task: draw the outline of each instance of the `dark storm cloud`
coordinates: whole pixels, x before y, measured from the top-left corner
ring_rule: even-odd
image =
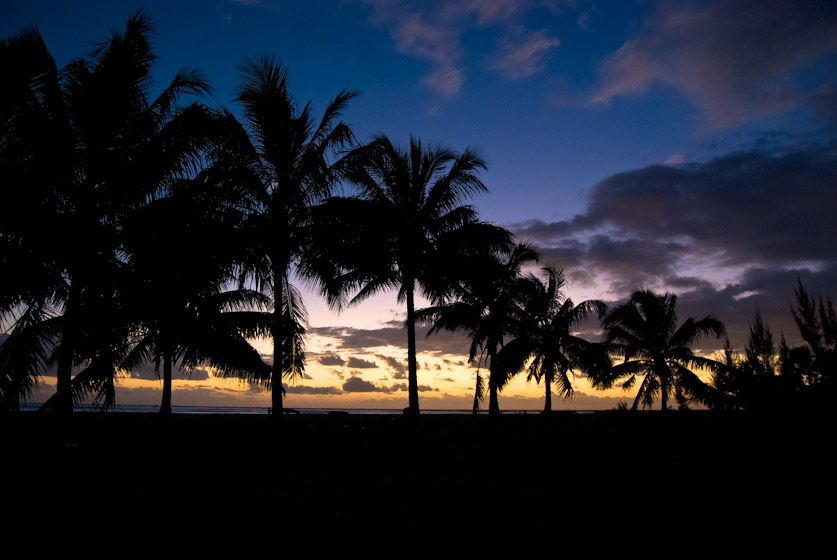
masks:
[[[656,84],[662,84],[675,89],[700,107],[713,126],[720,127],[730,126],[804,104],[816,110],[828,109],[832,101],[828,99],[837,83],[833,69],[837,53],[837,5],[831,0],[788,1],[752,3],[746,0],[730,0],[722,2],[661,2],[657,11],[616,51],[605,60],[601,69],[601,83],[589,101],[594,104],[606,103],[618,96],[643,94]]]
[[[833,238],[837,232],[837,220],[833,220],[833,209],[837,207],[837,158],[833,146],[772,156],[761,152],[738,153],[715,159],[705,163],[678,168],[655,166],[613,176],[599,183],[594,189],[587,214],[591,224],[612,225],[646,239],[668,239],[686,235],[699,243],[703,250],[722,250],[731,264],[741,264],[756,259],[763,261],[814,260],[833,258]]]
[[[720,264],[741,266],[754,262],[784,264],[805,261],[824,261],[833,259],[833,240],[837,234],[837,222],[832,215],[837,205],[837,156],[833,145],[774,155],[761,152],[738,153],[714,159],[705,163],[679,167],[655,166],[611,176],[594,187],[586,214],[569,221],[553,223],[529,222],[517,228],[518,236],[534,240],[544,246],[545,256],[569,266],[591,265],[618,274],[639,269],[651,276],[667,274],[678,260],[690,256],[716,256]]]
[[[346,364],[348,368],[369,369],[376,368],[378,367],[376,363],[372,361],[363,360],[363,359],[352,356],[350,356]]]
[[[634,290],[648,286],[666,286],[669,291],[680,295],[680,316],[702,317],[711,312],[726,322],[734,345],[743,339],[757,307],[778,333],[780,329],[790,338],[797,335],[788,308],[799,276],[812,293],[833,294],[837,281],[834,242],[837,237],[837,221],[833,216],[837,203],[837,151],[834,144],[771,152],[753,151],[734,153],[702,163],[675,167],[653,166],[612,176],[594,186],[586,213],[557,223],[531,222],[515,228],[518,237],[530,239],[543,246],[543,259],[568,268],[571,285],[592,286],[596,280],[606,283],[610,294],[626,297]],[[721,267],[739,271],[737,277],[723,286],[711,273]],[[698,271],[709,271],[704,277]]]
[[[283,384],[283,387],[288,394],[331,395],[343,394],[341,390],[335,387],[323,387],[300,385],[291,385]]]

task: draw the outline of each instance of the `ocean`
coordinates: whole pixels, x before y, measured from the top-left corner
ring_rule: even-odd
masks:
[[[192,406],[172,405],[173,414],[233,414],[256,415],[269,413],[269,407],[225,406]],[[334,413],[346,413],[356,415],[402,415],[402,409],[363,409],[341,408],[292,408],[302,414],[320,415]],[[116,405],[111,410],[112,412],[129,413],[155,413],[159,411],[159,405]],[[473,412],[469,409],[443,410],[421,409],[421,415],[469,415]],[[541,410],[503,410],[503,414],[540,414]],[[29,403],[21,406],[22,411],[37,411],[40,407],[40,403]],[[73,409],[80,412],[95,411],[92,407],[77,405]],[[487,409],[479,412],[488,415]],[[583,413],[588,411],[575,411]]]

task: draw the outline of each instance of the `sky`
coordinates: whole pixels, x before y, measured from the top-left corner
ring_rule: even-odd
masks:
[[[564,266],[570,278],[567,294],[577,301],[594,297],[615,305],[643,287],[678,294],[678,316],[701,318],[711,313],[726,323],[732,346],[742,349],[756,309],[776,333],[793,345],[801,341],[789,313],[798,279],[814,294],[837,296],[835,249],[837,197],[837,5],[833,1],[605,2],[578,0],[458,0],[415,2],[396,0],[330,0],[303,2],[264,0],[186,0],[175,2],[63,2],[10,0],[0,4],[0,37],[35,24],[60,67],[118,29],[141,7],[155,23],[155,84],[161,89],[184,64],[203,70],[215,89],[203,102],[239,111],[234,102],[242,57],[275,54],[288,70],[291,88],[299,103],[310,101],[317,115],[342,88],[360,91],[343,115],[361,141],[380,133],[405,146],[411,136],[459,151],[475,146],[490,164],[481,177],[490,192],[471,201],[481,216],[542,247],[542,262]],[[288,387],[287,406],[399,408],[406,406],[404,310],[388,292],[338,315],[306,289],[311,326],[306,378]],[[470,408],[475,371],[466,364],[468,343],[458,336],[445,335],[418,339],[422,408]],[[175,383],[173,404],[267,404],[270,396],[253,386],[217,379],[201,368]],[[159,403],[160,384],[152,368],[122,378],[118,395],[121,404]],[[578,378],[573,401],[553,401],[554,408],[610,408],[634,396],[616,389],[601,394]],[[520,376],[501,395],[501,408],[541,408],[543,389]],[[703,340],[700,349],[709,356],[722,342]],[[594,337],[597,324],[584,331]]]

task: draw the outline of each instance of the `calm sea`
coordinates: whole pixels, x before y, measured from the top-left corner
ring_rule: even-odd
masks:
[[[176,414],[268,414],[268,407],[209,406],[180,406],[174,405],[171,410]],[[315,414],[344,413],[362,415],[402,415],[402,409],[362,409],[340,408],[293,408],[301,414]],[[156,405],[116,405],[111,411],[118,412],[141,413],[157,413],[160,407]],[[462,415],[471,414],[472,410],[432,410],[422,409],[421,414],[426,415]],[[540,410],[504,410],[503,414],[540,414]],[[21,410],[33,411],[39,408],[41,404],[31,403],[21,406]],[[83,406],[76,406],[74,410],[83,411],[93,409]],[[479,412],[487,415],[487,410]]]

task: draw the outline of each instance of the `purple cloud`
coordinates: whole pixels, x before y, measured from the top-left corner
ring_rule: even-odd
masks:
[[[544,59],[550,51],[560,46],[560,40],[555,37],[550,36],[544,31],[538,31],[518,41],[505,40],[501,42],[497,57],[489,66],[490,69],[498,71],[506,78],[512,80],[520,80],[531,76],[543,70],[545,66]]]
[[[742,0],[721,2],[701,2],[661,3],[660,8],[641,29],[605,60],[601,68],[601,83],[590,99],[591,104],[604,104],[619,96],[645,93],[654,83],[673,87],[699,106],[714,127],[725,127],[765,116],[812,99],[811,93],[822,95],[833,94],[835,83],[834,72],[816,73],[808,72],[814,65],[826,58],[833,62],[837,51],[837,11],[831,1],[753,3]]]

